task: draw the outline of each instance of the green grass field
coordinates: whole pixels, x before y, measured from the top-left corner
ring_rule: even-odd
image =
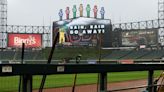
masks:
[[[108,73],[108,81],[109,83],[116,82],[131,80],[146,79],[148,75],[149,74],[145,71],[139,71],[137,72],[128,72]],[[72,86],[74,77],[74,74],[69,74],[65,75],[50,75],[48,76],[45,84],[45,88],[63,87],[68,86]],[[0,92],[13,92],[18,90],[18,83],[19,77],[17,76],[13,77],[0,77]],[[97,82],[97,74],[78,74],[77,79],[77,85],[94,84]],[[35,76],[33,79],[33,87],[34,89],[38,89],[40,85],[41,79],[43,77],[39,76]],[[155,77],[159,76],[161,72],[162,71],[156,71],[155,73]]]

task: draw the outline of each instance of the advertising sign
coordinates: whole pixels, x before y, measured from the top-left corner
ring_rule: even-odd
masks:
[[[142,31],[137,30],[133,31],[134,30],[128,31],[123,31],[122,34],[122,45],[125,46],[130,46],[145,45],[155,45],[157,42],[157,30],[155,29],[151,30],[140,30]]]
[[[25,47],[28,48],[35,48],[42,47],[42,41],[41,34],[8,34],[8,47],[21,47],[23,42],[24,44],[25,42]]]

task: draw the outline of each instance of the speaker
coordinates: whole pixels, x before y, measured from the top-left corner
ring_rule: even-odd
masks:
[[[105,32],[103,36],[102,45],[102,47],[111,47],[112,45],[112,25],[108,25],[106,26],[105,27]]]
[[[112,30],[112,25],[108,25],[107,27],[106,25],[106,29],[104,29],[108,31],[105,31],[105,33],[103,37],[103,41],[102,44],[103,42],[103,47],[120,47],[121,45],[122,40],[121,37],[121,33],[122,29],[118,28],[114,28],[116,29]]]

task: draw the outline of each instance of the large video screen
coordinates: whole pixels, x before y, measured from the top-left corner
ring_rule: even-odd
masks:
[[[123,31],[121,35],[122,35],[122,45],[125,46],[132,46],[147,45],[153,45],[157,44],[157,29],[149,29],[145,30],[137,30]]]
[[[42,47],[42,39],[41,34],[8,34],[8,47],[22,47],[22,43],[25,43],[25,48],[37,48]]]
[[[109,37],[108,31],[109,32],[110,30],[110,26],[111,24],[110,20],[106,19],[98,19],[92,18],[78,17],[80,18],[71,19],[67,20],[59,21],[53,23],[53,31],[54,29],[53,33],[56,34],[58,31],[60,34],[59,43],[65,44],[68,43],[72,45],[93,45],[93,46],[98,44],[100,40],[100,34],[102,35],[102,39],[105,37],[103,36],[107,36]]]

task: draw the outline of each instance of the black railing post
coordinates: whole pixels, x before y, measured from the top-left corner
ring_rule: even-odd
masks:
[[[107,92],[107,73],[105,72],[101,73],[100,74],[100,87],[99,85],[100,89],[99,87],[100,91],[101,92]]]
[[[50,64],[52,59],[55,48],[56,45],[58,41],[59,37],[59,32],[57,32],[55,39],[54,39],[52,48],[50,52],[50,55],[49,55],[47,64]],[[42,92],[44,87],[45,82],[47,77],[47,75],[43,75],[43,76],[39,90],[39,92]]]
[[[76,73],[74,78],[74,82],[72,88],[72,92],[75,92],[76,83],[77,77],[77,73]],[[80,53],[77,57],[76,55],[76,64],[79,64],[81,59],[81,55]]]
[[[22,82],[23,75],[20,75],[19,81],[19,85],[18,89],[19,87],[18,92],[24,91],[23,92],[25,91],[23,90],[24,88],[22,85],[23,80]],[[25,47],[25,43],[22,43],[22,48],[21,61],[20,63],[23,64],[24,60],[24,53]]]
[[[32,92],[32,75],[23,75],[22,88],[22,92]]]
[[[153,92],[154,91],[154,87],[153,84],[154,86],[153,80],[154,70],[149,70],[148,73],[148,92]]]

